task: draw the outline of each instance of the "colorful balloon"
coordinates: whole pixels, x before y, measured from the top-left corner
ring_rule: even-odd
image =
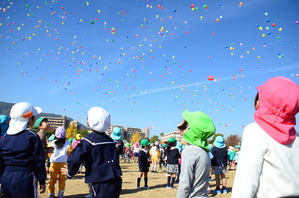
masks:
[[[208,78],[209,81],[213,81],[214,79],[215,78],[211,75],[209,75]]]

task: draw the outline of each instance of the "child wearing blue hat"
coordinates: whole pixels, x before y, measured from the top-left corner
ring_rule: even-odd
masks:
[[[150,143],[148,139],[142,139],[140,143],[141,145],[141,149],[139,152],[138,156],[138,160],[139,172],[140,172],[138,177],[137,180],[137,188],[140,188],[140,182],[143,175],[144,173],[144,185],[145,189],[147,189],[149,188],[148,183],[148,175],[150,164],[150,157],[148,151],[148,150]]]
[[[4,115],[0,115],[0,139],[4,136],[5,136],[8,129],[9,125],[10,118],[8,116]]]
[[[216,193],[219,194],[223,193],[227,193],[226,187],[226,183],[227,183],[225,175],[226,171],[228,157],[227,156],[227,152],[228,152],[226,147],[224,137],[222,136],[217,136],[213,144],[214,146],[211,151],[212,155],[214,156],[211,161],[213,168],[214,166],[214,171],[216,183]],[[220,176],[222,180],[222,190],[221,192],[220,185]]]
[[[112,132],[110,136],[110,137],[115,141],[117,150],[119,155],[122,155],[123,153],[124,148],[124,144],[122,140],[122,131],[120,127],[114,127]]]

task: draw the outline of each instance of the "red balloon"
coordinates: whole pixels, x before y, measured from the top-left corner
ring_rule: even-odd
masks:
[[[215,78],[211,75],[209,75],[208,78],[209,81],[213,81],[214,79]]]

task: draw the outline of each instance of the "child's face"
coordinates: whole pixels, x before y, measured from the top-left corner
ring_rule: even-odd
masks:
[[[188,127],[188,123],[184,120],[183,119],[182,123],[181,123],[177,126],[179,134],[183,136],[184,134],[184,133]]]
[[[41,123],[39,128],[41,129],[45,129],[49,128],[49,124],[48,120],[43,120],[42,123]]]

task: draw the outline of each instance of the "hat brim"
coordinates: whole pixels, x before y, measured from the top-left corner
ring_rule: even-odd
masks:
[[[16,134],[26,129],[27,127],[27,125],[29,118],[25,118],[27,119],[21,119],[23,120],[17,119],[11,119],[10,124],[9,122],[9,127],[7,131],[7,134],[12,135]],[[33,115],[34,116],[40,114],[42,111],[43,110],[39,107],[34,107],[32,111]]]

